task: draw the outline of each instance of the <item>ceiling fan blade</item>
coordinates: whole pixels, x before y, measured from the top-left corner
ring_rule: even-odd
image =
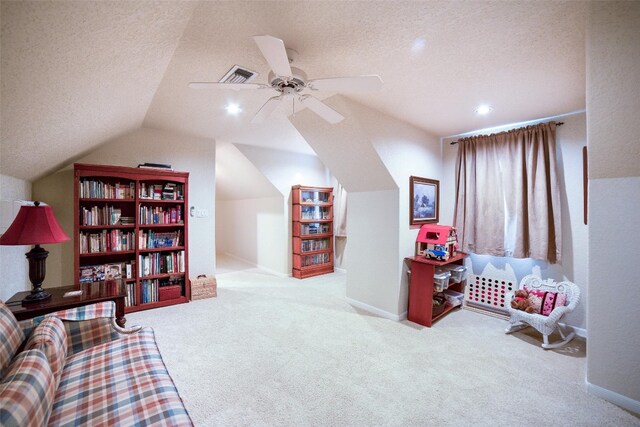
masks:
[[[280,39],[267,35],[253,37],[255,41],[270,67],[277,76],[284,77],[291,77],[292,73],[284,42]]]
[[[250,123],[256,124],[264,122],[266,118],[270,116],[279,104],[279,103],[283,96],[275,96],[270,98],[269,98],[252,119]]]
[[[270,87],[270,86],[262,84],[250,83],[233,83],[211,82],[191,82],[187,85],[191,88],[198,89],[229,89],[234,90],[259,89]]]
[[[316,98],[309,95],[300,97],[300,101],[307,107],[315,113],[331,124],[335,124],[340,122],[345,118],[343,116],[332,108],[327,105]]]
[[[380,90],[383,83],[380,77],[376,75],[371,75],[367,76],[361,76],[345,77],[318,79],[309,81],[307,86],[313,90],[317,90],[337,92],[371,92]]]

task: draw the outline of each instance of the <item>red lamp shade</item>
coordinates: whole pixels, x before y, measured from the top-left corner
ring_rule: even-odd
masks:
[[[57,243],[69,240],[69,236],[66,234],[57,221],[50,206],[21,206],[18,214],[9,228],[0,238],[0,245],[32,245]]]

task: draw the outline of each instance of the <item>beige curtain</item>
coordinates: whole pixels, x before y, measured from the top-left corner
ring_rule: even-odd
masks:
[[[454,223],[458,230],[458,236],[462,251],[490,255],[540,259],[555,263],[560,261],[561,245],[560,193],[557,175],[555,135],[555,121],[496,134],[459,139],[456,175],[456,200]]]

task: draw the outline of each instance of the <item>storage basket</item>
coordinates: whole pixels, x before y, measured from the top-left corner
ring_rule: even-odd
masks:
[[[439,315],[443,312],[445,308],[446,300],[444,294],[440,292],[437,293],[433,295],[432,318],[434,318]]]
[[[197,300],[215,297],[217,296],[217,284],[216,279],[212,276],[204,275],[200,275],[195,278],[191,279],[191,300]]]

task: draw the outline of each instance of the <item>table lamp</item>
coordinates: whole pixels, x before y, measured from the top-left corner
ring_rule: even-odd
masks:
[[[70,239],[58,223],[50,206],[41,204],[37,200],[32,205],[22,206],[12,224],[0,238],[0,245],[36,245],[26,254],[29,264],[29,277],[33,287],[31,293],[22,300],[23,304],[45,300],[52,296],[42,288],[42,283],[45,277],[46,267],[46,259],[49,252],[39,246],[42,244],[49,244],[62,242]]]

